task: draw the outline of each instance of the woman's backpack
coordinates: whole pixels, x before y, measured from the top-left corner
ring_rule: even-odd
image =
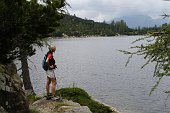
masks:
[[[42,61],[42,67],[46,72],[48,69],[48,64],[47,66],[46,61],[47,55],[45,55],[43,60]]]

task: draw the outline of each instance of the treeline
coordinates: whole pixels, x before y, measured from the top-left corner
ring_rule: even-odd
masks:
[[[128,32],[129,29],[125,22],[123,20],[119,22],[114,23],[113,21],[112,24],[108,24],[105,22],[99,23],[101,22],[95,22],[92,20],[85,19],[79,18],[75,16],[65,15],[63,19],[61,20],[60,27],[57,28],[55,33],[52,35],[61,36],[63,34],[70,36],[112,36],[116,35],[116,33],[120,34],[124,34]]]
[[[105,22],[95,22],[92,20],[85,19],[79,18],[74,15],[75,16],[68,15],[64,15],[64,17],[60,22],[60,27],[57,27],[55,32],[51,35],[54,36],[60,37],[64,35],[65,36],[100,36],[107,36],[124,35],[142,35],[146,34],[150,31],[157,31],[160,29],[160,25],[159,27],[155,25],[154,27],[147,27],[139,28],[141,27],[133,28],[129,28],[124,20],[117,21],[113,21],[109,24],[104,21]]]
[[[156,25],[153,27],[142,27],[142,28],[139,26],[135,28],[132,29],[132,35],[143,35],[153,32],[159,32],[157,31],[161,30],[161,28],[165,25],[163,24],[162,26],[158,26]]]

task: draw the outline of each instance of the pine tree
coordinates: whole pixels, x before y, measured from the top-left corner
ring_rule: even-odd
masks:
[[[41,39],[48,37],[50,33],[52,33],[55,29],[53,28],[59,25],[58,21],[62,18],[62,14],[65,13],[63,9],[66,4],[65,0],[43,0],[39,4],[37,0],[29,0],[31,1],[23,0],[1,0],[0,3],[0,55],[0,63],[5,64],[11,62],[15,59],[17,59],[21,60],[22,68],[22,73],[24,84],[25,89],[29,89],[33,90],[29,76],[29,72],[28,68],[27,57],[30,56],[34,55],[35,51],[32,46],[35,45],[42,46],[43,41],[42,43]]]

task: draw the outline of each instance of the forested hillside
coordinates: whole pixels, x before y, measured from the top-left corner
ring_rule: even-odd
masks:
[[[64,34],[70,36],[113,36],[117,34],[125,34],[130,30],[126,24],[123,20],[120,21],[115,23],[113,22],[110,24],[105,23],[107,22],[98,23],[100,22],[95,22],[92,20],[82,19],[75,16],[65,15],[64,16],[63,20],[61,20],[60,27],[56,29],[56,33],[54,35],[60,36],[60,35]]]
[[[107,36],[124,35],[143,35],[149,32],[150,31],[157,31],[159,30],[161,26],[159,26],[159,27],[155,25],[154,27],[145,27],[141,28],[140,26],[132,29],[133,28],[129,28],[124,20],[117,21],[113,21],[109,24],[105,22],[95,22],[92,20],[85,19],[79,18],[74,15],[75,16],[68,15],[64,15],[63,19],[60,22],[60,27],[57,27],[55,32],[51,35],[54,36],[60,37],[63,36],[74,36],[78,37],[83,36]]]

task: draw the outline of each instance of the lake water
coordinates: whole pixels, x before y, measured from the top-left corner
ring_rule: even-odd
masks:
[[[55,72],[57,77],[58,84],[57,86],[58,88],[75,86],[80,87],[84,89],[94,98],[112,106],[118,109],[122,113],[170,113],[170,97],[167,98],[168,94],[165,94],[164,91],[169,90],[170,84],[170,78],[168,77],[163,78],[160,84],[156,90],[149,97],[149,93],[151,89],[156,82],[156,78],[153,78],[154,64],[149,64],[143,69],[140,68],[146,61],[140,56],[136,56],[132,58],[130,63],[129,63],[128,67],[124,67],[128,57],[117,50],[123,49],[124,50],[129,50],[130,46],[132,46],[131,42],[138,38],[142,36],[120,36],[118,37],[111,37],[85,38],[63,39],[52,39],[50,40],[57,48],[54,54],[58,67]],[[44,70],[41,67],[41,63],[44,55],[47,51],[47,47],[43,47],[42,49],[36,47],[36,54],[29,59],[34,63],[28,62],[31,68],[30,73],[33,86],[36,93],[45,93],[45,86],[46,78]]]

